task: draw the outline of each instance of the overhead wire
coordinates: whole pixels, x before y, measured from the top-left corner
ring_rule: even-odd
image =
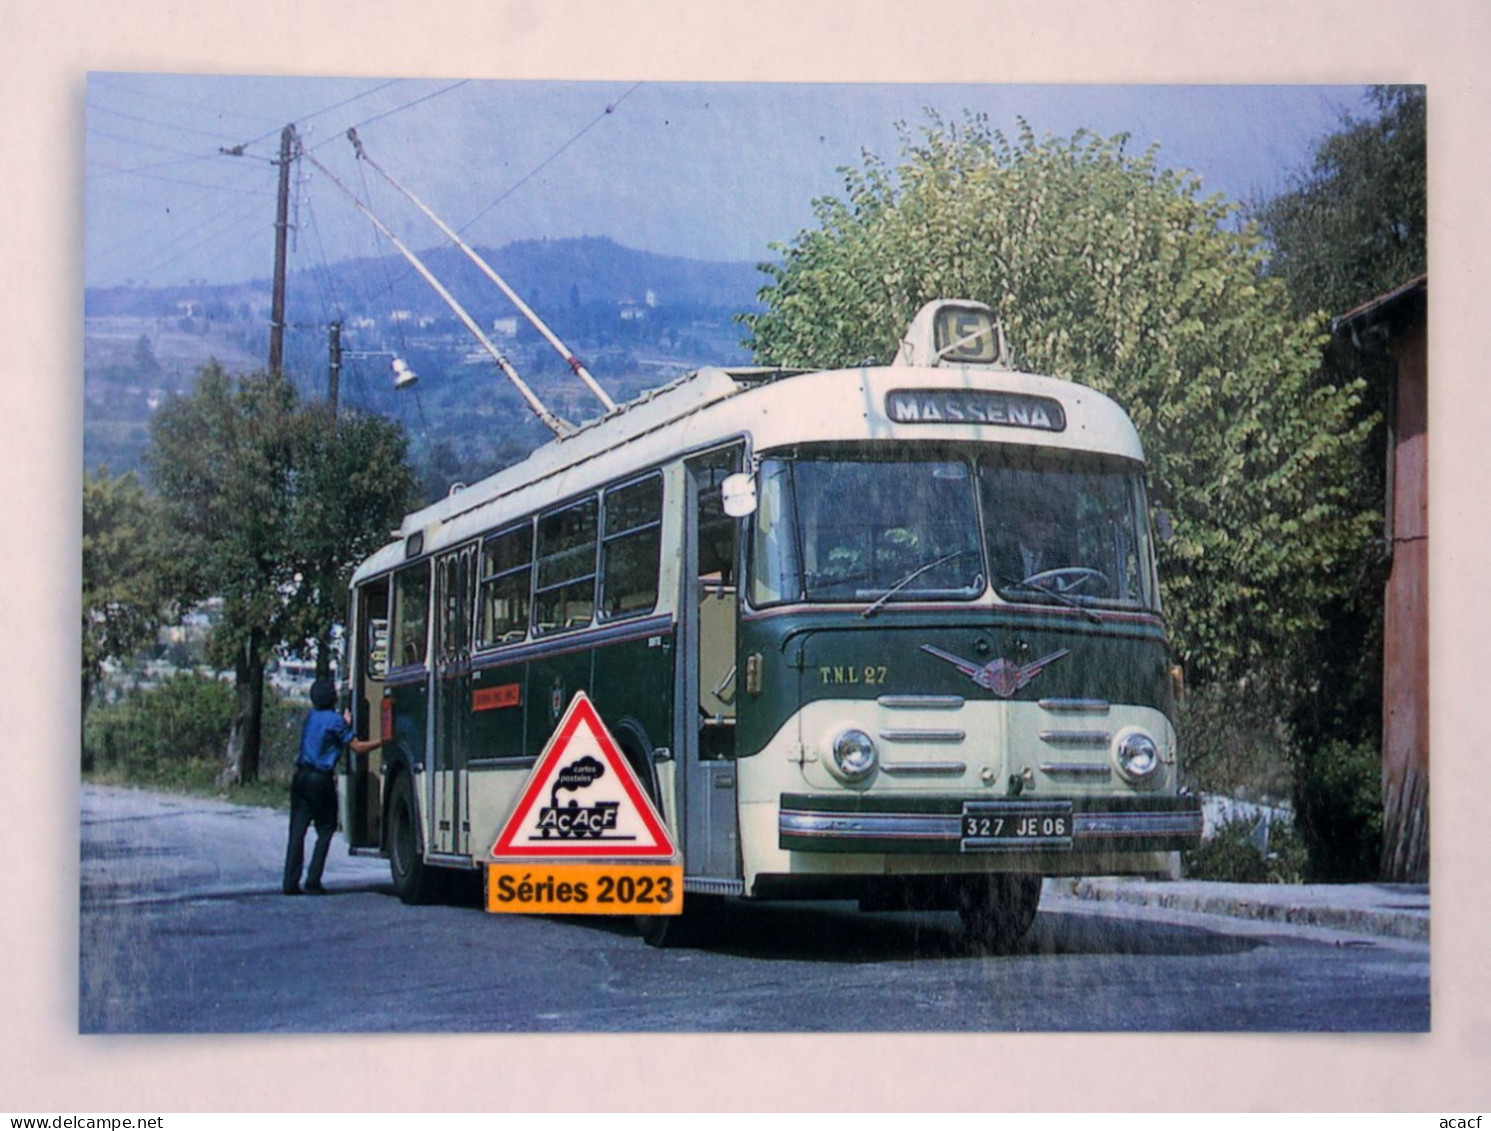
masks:
[[[606,104],[602,111],[565,140],[562,144],[472,217],[454,229],[458,234],[463,235],[481,219],[545,169],[601,122],[614,114],[617,108],[644,83],[640,81],[634,83],[615,100]],[[401,283],[412,275],[413,269],[406,264],[401,264],[396,278]],[[362,123],[352,129],[361,129]]]
[[[369,124],[382,120],[457,89],[467,84],[470,80],[460,80],[440,89],[407,102],[354,124],[351,128],[360,129]],[[340,139],[344,134],[340,133],[313,147],[319,149]]]
[[[223,132],[213,132],[175,124],[167,123],[131,114],[109,107],[87,102],[86,109],[91,113],[100,113],[175,133],[206,137],[219,142],[228,142],[232,140],[231,136]]]
[[[94,161],[86,162],[98,171],[95,175],[113,178],[142,178],[229,193],[258,197],[275,195],[272,190],[241,184],[213,185],[164,176],[157,170],[179,168],[200,162],[217,163],[225,152],[274,167],[277,158],[249,153],[248,148],[280,132],[282,126],[236,146],[219,145],[217,152],[201,152],[130,136],[93,125],[85,128],[85,133],[93,138],[127,145],[136,151],[145,150],[172,155],[176,160],[151,162],[134,166]],[[155,257],[131,265],[153,271],[179,261],[206,242],[186,243],[203,228],[201,224],[182,230],[179,221],[200,207],[216,207],[204,198],[172,213],[169,217],[162,216],[135,238],[152,240],[163,224],[170,223],[174,231],[167,244],[151,243]],[[124,121],[132,121],[151,128],[208,137],[223,144],[230,135],[179,126],[95,103],[88,103],[89,114],[102,113]],[[187,106],[200,111],[201,105],[90,75],[90,88],[99,87],[147,98],[172,106]],[[351,104],[404,80],[391,78],[305,114],[300,120],[309,120]],[[264,117],[228,111],[218,112],[261,122]],[[176,251],[163,257],[158,253],[169,247]],[[130,254],[124,249],[113,253],[117,258]],[[225,213],[217,211],[212,218],[220,220]]]
[[[154,273],[184,260],[192,253],[205,246],[231,238],[241,243],[242,237],[224,228],[232,225],[239,231],[253,219],[261,215],[259,202],[250,200],[240,202],[236,211],[215,214],[196,227],[182,233],[173,241],[172,254],[150,260],[139,261],[135,269],[141,277],[148,278]],[[202,238],[184,246],[173,246],[210,227],[216,228]],[[224,226],[223,221],[230,222]]]
[[[153,170],[212,160],[222,152],[277,166],[277,158],[247,153],[249,149],[282,132],[282,128],[269,130],[233,147],[220,147],[219,154],[205,154],[118,135],[95,127],[86,131],[95,136],[179,157],[181,161],[161,162],[130,168],[105,165],[107,175],[152,177]],[[468,229],[537,176],[616,110],[642,83],[635,83],[576,131],[551,153],[464,223],[460,231]],[[171,252],[167,257],[144,261],[141,265],[145,275],[181,261],[201,247],[210,243],[213,237],[185,243],[211,223],[220,222],[225,215],[217,211],[208,221],[174,235],[169,244],[155,250]],[[310,272],[312,284],[318,288],[323,315],[327,314],[328,304],[340,312],[342,305],[335,291],[335,283],[310,197],[305,195],[307,213],[314,231],[322,267],[319,277],[315,271]],[[459,80],[363,119],[354,129],[378,122],[454,91],[467,84],[471,80]],[[222,142],[224,135],[188,127],[179,127],[95,104],[91,109],[153,128],[192,134]],[[303,123],[360,101],[403,80],[391,79],[294,119]],[[221,186],[205,185],[197,182],[177,181],[185,185],[255,196],[272,195],[268,190],[229,185]],[[381,234],[377,241],[391,313],[395,300],[395,281],[388,271],[388,256],[382,252]],[[166,103],[200,108],[196,104],[142,91],[138,92]],[[402,323],[395,322],[401,352],[407,354],[407,341]],[[103,86],[125,90],[118,83],[100,82]],[[314,147],[318,149],[337,139],[330,137]],[[230,211],[229,216],[236,221],[248,218]],[[155,174],[152,179],[169,182],[173,179]],[[182,213],[178,211],[172,219],[179,223]],[[369,192],[364,175],[364,195]],[[96,168],[103,163],[91,162]],[[253,117],[239,113],[234,116]]]
[[[154,215],[148,225],[135,231],[127,243],[115,243],[108,254],[115,258],[134,256],[136,261],[129,266],[134,269],[149,256],[156,257],[148,261],[152,267],[163,266],[172,261],[172,257],[160,258],[161,252],[175,248],[210,223],[221,222],[225,214],[224,209],[233,207],[221,203],[225,194],[230,201],[246,201],[256,208],[262,208],[261,197],[273,194],[238,183],[213,186],[213,195],[199,195],[182,208],[162,209],[158,198],[150,197],[146,202],[153,206],[148,211]],[[256,170],[235,170],[235,176],[240,182],[256,175]],[[195,215],[203,212],[207,214],[204,223],[183,227]],[[98,232],[90,230],[90,251],[96,245]],[[148,249],[135,253],[130,247],[142,245]],[[119,189],[110,192],[118,197]]]
[[[139,148],[162,152],[202,161],[214,160],[218,155],[185,150],[127,137],[89,127],[85,129],[85,135],[117,141]]]
[[[292,117],[290,121],[304,123],[322,115],[351,104],[405,80],[396,78],[381,82],[368,89],[306,114]],[[283,129],[283,125],[265,132],[250,140],[241,144],[238,148],[242,150],[279,135]]]
[[[635,83],[613,102],[607,104],[603,111],[562,144],[556,150],[457,229],[462,234],[541,172],[602,121],[614,114],[617,107],[642,85],[640,81]]]
[[[94,73],[88,76],[87,85],[89,90],[99,87],[120,91],[135,97],[190,109],[200,113],[204,108],[200,102],[176,98],[162,94],[157,90],[116,81],[114,75]],[[212,112],[220,117],[227,116],[260,122],[274,120],[267,115],[213,106]]]
[[[274,197],[277,193],[268,189],[258,189],[222,184],[216,184],[200,181],[192,181],[179,178],[166,177],[134,169],[128,169],[93,159],[85,159],[85,166],[101,170],[104,175],[116,174],[126,174],[165,183],[211,190],[230,191],[241,194]]]

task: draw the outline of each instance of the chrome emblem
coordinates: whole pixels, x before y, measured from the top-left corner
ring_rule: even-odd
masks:
[[[984,665],[976,664],[930,645],[920,645],[920,650],[953,665],[976,684],[1001,698],[1009,698],[1032,681],[1041,671],[1069,654],[1069,649],[1062,649],[1022,666],[1001,658]]]

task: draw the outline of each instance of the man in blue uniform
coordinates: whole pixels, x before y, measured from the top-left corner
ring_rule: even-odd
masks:
[[[335,711],[336,691],[331,679],[319,678],[313,683],[310,694],[313,709],[303,724],[298,758],[291,788],[290,829],[284,871],[283,890],[286,895],[300,895],[305,834],[313,823],[317,837],[306,876],[304,892],[323,895],[322,874],[337,819],[337,802],[334,769],[344,749],[365,754],[381,745],[375,740],[355,740],[349,711],[339,714]]]

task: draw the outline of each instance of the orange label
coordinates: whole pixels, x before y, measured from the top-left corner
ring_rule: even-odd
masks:
[[[683,912],[683,865],[661,865],[606,863],[550,863],[539,861],[526,864],[505,862],[487,865],[487,911],[496,912],[619,915],[677,915]]]
[[[521,706],[521,684],[513,683],[473,691],[472,700],[472,710],[477,712],[496,709]]]

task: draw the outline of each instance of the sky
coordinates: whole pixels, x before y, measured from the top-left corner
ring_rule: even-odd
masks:
[[[1204,192],[1242,201],[1274,195],[1309,164],[1314,144],[1341,124],[1342,114],[1368,114],[1363,86],[1197,86],[816,84],[490,81],[93,73],[87,81],[85,137],[85,285],[224,283],[267,278],[272,268],[278,146],[283,125],[294,123],[311,155],[414,249],[441,244],[439,231],[355,158],[345,130],[355,126],[370,156],[474,244],[495,248],[515,239],[606,236],[632,248],[695,259],[759,262],[813,222],[812,200],[842,190],[841,166],[859,165],[864,151],[892,161],[898,154],[897,122],[917,128],[930,108],[951,122],[975,112],[1012,137],[1024,119],[1038,135],[1068,136],[1082,127],[1103,135],[1127,133],[1134,153],[1158,142],[1160,163],[1197,174]],[[295,168],[290,270],[392,250],[327,173],[302,160]]]

